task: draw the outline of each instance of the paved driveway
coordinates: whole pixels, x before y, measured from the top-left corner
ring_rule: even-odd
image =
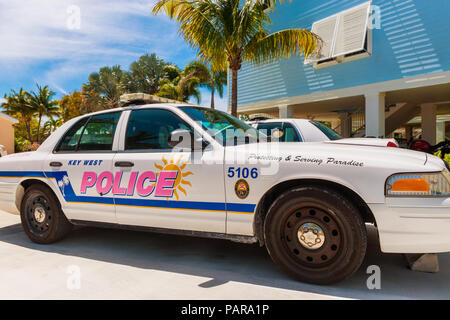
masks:
[[[19,217],[0,212],[0,299],[22,298],[29,299],[77,299],[81,298],[124,299],[344,299],[366,299],[415,298],[450,299],[450,254],[440,254],[441,272],[437,274],[416,273],[408,270],[401,255],[380,253],[376,240],[376,232],[369,230],[370,239],[368,253],[361,269],[350,279],[335,286],[317,286],[304,284],[291,280],[272,263],[264,248],[225,241],[117,230],[86,228],[75,229],[68,238],[56,244],[43,246],[30,242],[21,229]],[[368,290],[366,284],[368,276],[366,272],[367,267],[375,264],[381,267],[381,290]]]

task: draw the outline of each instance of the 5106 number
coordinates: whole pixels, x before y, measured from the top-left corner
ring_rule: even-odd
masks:
[[[238,168],[233,167],[229,167],[228,169],[228,173],[227,174],[229,178],[232,178],[236,176],[238,178],[242,178],[246,179],[250,177],[254,179],[258,178],[258,169],[256,168],[251,168],[251,169],[246,167],[242,168],[238,167]]]

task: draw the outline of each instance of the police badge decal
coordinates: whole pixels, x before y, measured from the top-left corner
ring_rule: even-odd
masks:
[[[235,193],[237,197],[241,199],[245,199],[248,197],[250,190],[249,186],[246,180],[242,179],[241,179],[237,181],[235,185]]]

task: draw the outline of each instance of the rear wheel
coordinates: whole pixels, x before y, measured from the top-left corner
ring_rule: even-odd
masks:
[[[302,187],[287,191],[276,200],[270,208],[265,220],[264,229],[266,247],[273,260],[289,274],[300,281],[317,284],[329,284],[338,282],[348,277],[358,270],[364,258],[367,245],[367,237],[364,223],[355,207],[347,200],[333,190],[315,187]]]
[[[61,239],[71,231],[72,225],[67,219],[61,209],[58,201],[54,194],[46,187],[39,185],[31,185],[25,192],[21,205],[21,221],[23,229],[29,238],[34,242],[43,244],[47,244],[55,242]]]

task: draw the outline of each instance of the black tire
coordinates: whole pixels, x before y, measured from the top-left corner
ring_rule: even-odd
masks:
[[[365,225],[356,208],[345,198],[333,190],[314,186],[296,188],[286,192],[276,199],[269,209],[264,224],[265,245],[272,260],[294,278],[303,282],[323,285],[336,283],[347,278],[359,269],[365,256],[367,245],[367,235]]]
[[[33,185],[25,190],[25,193],[21,203],[21,209],[20,211],[22,227],[27,235],[33,242],[41,244],[48,244],[56,242],[66,236],[72,230],[72,225],[67,219],[61,209],[59,202],[51,190],[45,186],[37,185]]]

